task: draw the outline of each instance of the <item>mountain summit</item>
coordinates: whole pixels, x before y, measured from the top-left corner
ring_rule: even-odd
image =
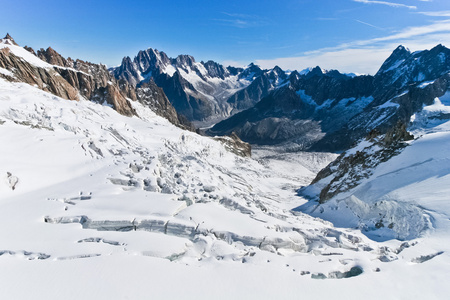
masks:
[[[15,41],[9,34],[8,32],[5,37],[2,39],[0,41],[2,43],[13,45],[19,46],[18,45]]]
[[[273,73],[269,70],[262,70],[252,63],[246,68],[225,67],[213,61],[197,62],[191,55],[180,55],[175,58],[169,58],[166,54],[155,49],[150,48],[138,53],[135,58],[125,57],[119,67],[110,69],[111,73],[118,79],[126,80],[130,85],[137,86],[144,82],[153,81],[162,88],[177,111],[198,124],[210,124],[234,114],[239,111],[251,107],[271,90],[281,84],[286,77],[285,72],[278,68]]]

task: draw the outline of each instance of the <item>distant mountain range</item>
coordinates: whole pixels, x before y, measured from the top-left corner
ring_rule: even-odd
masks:
[[[11,80],[18,80],[37,85],[41,88],[68,99],[76,99],[80,96],[101,103],[107,103],[123,114],[135,115],[128,101],[141,101],[175,124],[194,130],[192,122],[198,127],[211,127],[205,133],[211,135],[230,135],[234,133],[244,141],[262,145],[281,144],[294,145],[295,149],[321,151],[344,151],[375,129],[384,134],[398,123],[408,124],[412,115],[420,110],[423,106],[432,104],[435,98],[443,95],[450,87],[450,50],[440,44],[431,50],[412,52],[400,45],[384,63],[374,76],[365,75],[359,76],[343,74],[336,70],[326,71],[318,67],[301,71],[287,72],[278,67],[266,71],[253,64],[244,68],[227,67],[212,61],[198,62],[191,56],[185,54],[171,59],[163,52],[151,48],[139,52],[134,59],[124,57],[120,66],[108,70],[105,66],[63,57],[51,48],[35,51],[28,47],[20,48],[8,34],[1,42],[10,44],[42,61],[34,66],[17,58],[15,53],[4,49],[0,55],[0,67],[13,70],[14,75]]]
[[[366,136],[371,130],[376,129],[384,133],[399,122],[407,124],[414,113],[420,110],[423,106],[432,104],[435,98],[444,95],[449,88],[450,70],[450,50],[440,44],[429,51],[411,52],[400,45],[385,62],[374,76],[348,76],[335,71],[326,72],[317,67],[302,76],[297,72],[291,72],[287,83],[272,91],[253,107],[217,124],[209,130],[209,134],[218,135],[228,134],[234,131],[242,140],[257,144],[276,144],[290,142],[296,143],[303,149],[323,151],[341,151],[347,149],[356,141]]]

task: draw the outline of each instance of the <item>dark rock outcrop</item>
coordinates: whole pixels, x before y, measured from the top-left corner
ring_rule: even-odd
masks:
[[[81,94],[84,98],[101,103],[107,103],[120,113],[124,115],[130,116],[136,113],[129,102],[121,91],[115,79],[109,73],[106,66],[83,61],[78,59],[74,61],[70,58],[66,59],[50,47],[45,50],[41,49],[37,52],[37,56],[48,63],[55,66],[54,70]]]
[[[57,72],[52,69],[46,69],[37,67],[23,60],[10,51],[9,48],[2,48],[0,51],[0,67],[11,71],[15,75],[12,77],[0,74],[0,75],[11,81],[24,82],[36,86],[41,89],[63,98],[71,100],[78,100],[78,91],[65,80],[61,76],[57,76]]]
[[[7,44],[14,45],[18,46],[18,45],[15,41],[9,34],[8,32],[4,38],[0,40],[0,42]]]
[[[228,151],[229,151],[243,157],[251,157],[251,145],[248,143],[242,141],[235,133],[232,133],[228,136],[224,136],[216,137],[214,138],[222,143]]]
[[[194,126],[182,115],[177,112],[168,99],[163,90],[159,87],[152,81],[140,84],[135,90],[130,89],[130,91],[135,91],[135,95],[136,99],[144,105],[150,108],[158,115],[168,119],[171,123],[176,124],[185,129],[193,131],[195,130]],[[129,88],[128,84],[126,88]]]
[[[362,179],[370,177],[375,167],[382,163],[399,154],[407,145],[405,142],[415,138],[406,130],[406,126],[399,121],[396,126],[388,130],[385,134],[381,134],[378,130],[372,130],[366,139],[370,144],[365,147],[357,150],[353,149],[343,153],[334,161],[325,168],[320,171],[310,185],[313,185],[326,178],[331,176],[331,179],[327,185],[321,189],[319,197],[319,203],[323,203],[340,193],[345,192],[359,185]]]

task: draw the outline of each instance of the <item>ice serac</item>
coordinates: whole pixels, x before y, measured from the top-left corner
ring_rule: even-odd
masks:
[[[328,191],[340,190],[322,203],[312,201],[302,210],[315,216],[289,210],[307,201],[294,195],[297,186],[308,184],[316,172],[338,156],[330,153],[297,152],[277,153],[279,147],[254,147],[254,159],[235,155],[233,149],[245,154],[247,145],[234,138],[219,141],[177,128],[154,112],[174,111],[151,80],[134,87],[122,79],[118,81],[120,92],[126,95],[139,117],[125,117],[109,107],[92,101],[68,101],[18,80],[13,69],[0,68],[0,218],[5,226],[0,226],[1,246],[0,250],[2,293],[4,299],[67,298],[144,299],[150,294],[156,298],[213,298],[219,290],[223,298],[289,298],[300,294],[307,298],[329,298],[331,292],[335,298],[344,299],[367,292],[375,299],[409,297],[450,294],[450,288],[445,281],[449,272],[450,180],[450,92],[432,102],[410,119],[419,132],[410,141],[402,123],[389,135],[375,132],[346,153],[348,160],[317,182],[325,186],[337,178]],[[290,114],[297,113],[300,119],[292,120],[292,128],[306,129],[306,113],[361,109],[375,100],[371,97],[343,98],[334,105],[324,97],[320,105],[306,91],[293,89],[289,84],[277,89],[255,108],[280,115],[260,123],[256,132],[264,132],[264,125],[283,121]],[[443,77],[432,82],[421,82],[414,93],[444,92],[447,84]],[[318,69],[311,73],[310,80],[335,82],[338,76],[350,84],[352,79]],[[55,66],[42,61],[26,49],[20,54],[42,69],[55,71]],[[381,108],[395,108],[398,102],[383,103]],[[110,280],[127,283],[111,289]],[[393,148],[394,155],[382,152],[396,144],[402,147]],[[362,174],[357,185],[350,186],[357,174]],[[367,238],[360,231],[377,240],[393,239],[382,243]],[[300,74],[295,72],[290,79],[294,84]],[[278,137],[283,132],[280,128],[271,134]],[[175,290],[169,277],[180,286]],[[346,122],[344,117],[329,122]],[[382,163],[377,154],[389,159]],[[339,169],[347,171],[339,179]],[[323,93],[338,93],[334,88]],[[277,106],[276,99],[284,99]],[[423,234],[429,226],[435,227]]]

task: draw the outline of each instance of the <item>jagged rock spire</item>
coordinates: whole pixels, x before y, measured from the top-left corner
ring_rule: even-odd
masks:
[[[18,46],[18,45],[15,41],[9,34],[8,32],[5,37],[3,39],[4,42],[7,43],[8,43]]]

